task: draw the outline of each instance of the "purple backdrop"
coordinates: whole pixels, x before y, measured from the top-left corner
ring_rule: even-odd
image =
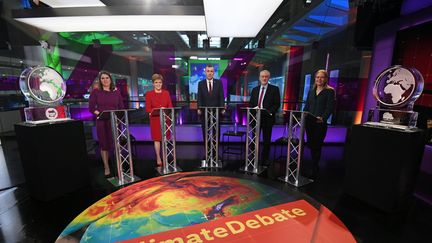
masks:
[[[202,132],[200,124],[189,124],[185,125],[176,125],[176,141],[183,142],[202,142]],[[347,129],[346,127],[334,126],[330,126],[328,129],[327,135],[325,139],[325,143],[344,143],[345,141]],[[130,133],[135,137],[137,141],[151,141],[150,128],[148,124],[132,124],[129,128]],[[283,125],[274,125],[272,133],[272,142],[284,135],[284,133],[286,137],[285,126]],[[221,135],[225,132],[233,129],[233,125],[221,125]],[[236,142],[240,141],[240,137],[230,137],[230,142]],[[247,127],[238,125],[238,131],[245,131]],[[96,141],[97,139],[95,126],[93,129],[93,137]],[[245,142],[246,137],[243,137]],[[222,135],[221,140],[222,142]]]
[[[397,31],[424,23],[432,20],[432,6],[418,11],[381,25],[375,29],[375,37],[370,71],[369,76],[369,80],[364,108],[363,112],[362,121],[366,122],[369,109],[376,106],[376,101],[372,94],[375,79],[379,74],[382,71],[386,68],[391,65]],[[408,1],[409,0],[403,2],[406,7],[413,2],[419,2],[414,0]]]

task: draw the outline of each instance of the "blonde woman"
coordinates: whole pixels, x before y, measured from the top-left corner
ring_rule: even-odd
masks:
[[[335,92],[333,88],[328,85],[329,76],[327,71],[320,69],[315,74],[315,81],[312,89],[309,91],[304,110],[310,112],[314,116],[308,116],[306,123],[307,143],[310,148],[313,165],[312,169],[311,178],[316,178],[319,170],[319,161],[321,157],[321,153],[322,147],[327,130],[327,120],[333,112],[335,103]]]

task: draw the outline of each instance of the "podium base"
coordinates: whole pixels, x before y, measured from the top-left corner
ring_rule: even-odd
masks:
[[[156,170],[160,175],[165,175],[179,172],[183,171],[177,166],[173,168],[171,167],[169,168],[157,167]]]
[[[279,177],[278,179],[285,182],[290,184],[296,187],[300,187],[308,184],[313,182],[313,180],[302,176],[299,176],[298,180],[297,181],[289,178],[288,176],[283,176],[285,177]]]
[[[204,169],[221,168],[222,168],[222,162],[220,161],[209,163],[205,160],[203,160],[202,159],[200,168]]]
[[[133,183],[138,181],[141,180],[140,178],[134,175],[134,177],[132,178],[124,178],[123,182],[124,183],[120,184],[120,181],[118,177],[112,177],[107,179],[112,185],[116,186],[116,187],[125,185]]]
[[[256,174],[260,174],[267,169],[261,166],[256,167],[254,168],[251,166],[248,167],[242,167],[241,166],[240,171],[245,172]]]

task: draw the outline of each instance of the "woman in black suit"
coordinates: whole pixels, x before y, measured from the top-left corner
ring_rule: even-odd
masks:
[[[309,91],[304,110],[309,112],[314,116],[307,116],[306,123],[307,143],[310,148],[313,165],[312,169],[311,178],[316,178],[319,170],[319,161],[321,156],[321,152],[324,140],[327,130],[327,120],[332,113],[333,113],[335,101],[335,91],[328,83],[329,76],[327,70],[318,70],[315,74],[315,81],[312,89]]]

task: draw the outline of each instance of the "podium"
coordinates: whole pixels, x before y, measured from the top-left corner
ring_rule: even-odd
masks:
[[[115,152],[115,157],[117,169],[117,177],[109,182],[116,186],[119,186],[137,181],[140,179],[134,175],[133,166],[132,154],[130,142],[129,124],[128,117],[128,112],[136,110],[134,109],[122,109],[118,110],[107,110],[100,113],[97,119],[110,119],[111,121],[112,136],[113,136]]]
[[[263,172],[264,168],[260,166],[258,162],[259,160],[259,150],[260,130],[261,112],[267,110],[263,109],[253,108],[248,107],[241,109],[246,110],[247,114],[247,127],[246,134],[245,163],[244,167],[239,168],[241,171],[250,173],[259,174]]]
[[[33,124],[25,122],[15,124],[16,137],[27,188],[30,195],[38,200],[49,201],[89,185],[90,181],[88,162],[83,122],[76,120],[70,120],[61,122]]]
[[[158,167],[157,170],[160,175],[164,175],[179,172],[182,170],[177,166],[176,159],[176,150],[175,127],[175,111],[181,108],[160,108],[158,109],[153,109],[152,113],[157,112],[159,113],[162,138],[161,144],[162,146],[162,160],[163,164],[162,167]]]
[[[199,107],[204,110],[205,120],[205,149],[206,157],[201,166],[201,168],[222,168],[222,164],[219,160],[219,109],[223,108],[225,107]]]
[[[281,180],[297,187],[299,187],[314,182],[311,179],[303,177],[300,173],[304,142],[305,124],[306,120],[308,116],[312,117],[316,119],[311,113],[303,111],[285,110],[285,112],[290,112],[289,118],[288,129],[287,157],[285,176],[278,178]]]
[[[369,205],[388,213],[399,212],[408,209],[412,201],[419,172],[426,140],[425,131],[420,129],[412,128],[414,129],[404,131],[391,128],[372,127],[364,124],[353,126],[345,148],[345,159],[346,171],[344,183],[344,192],[357,199]]]

